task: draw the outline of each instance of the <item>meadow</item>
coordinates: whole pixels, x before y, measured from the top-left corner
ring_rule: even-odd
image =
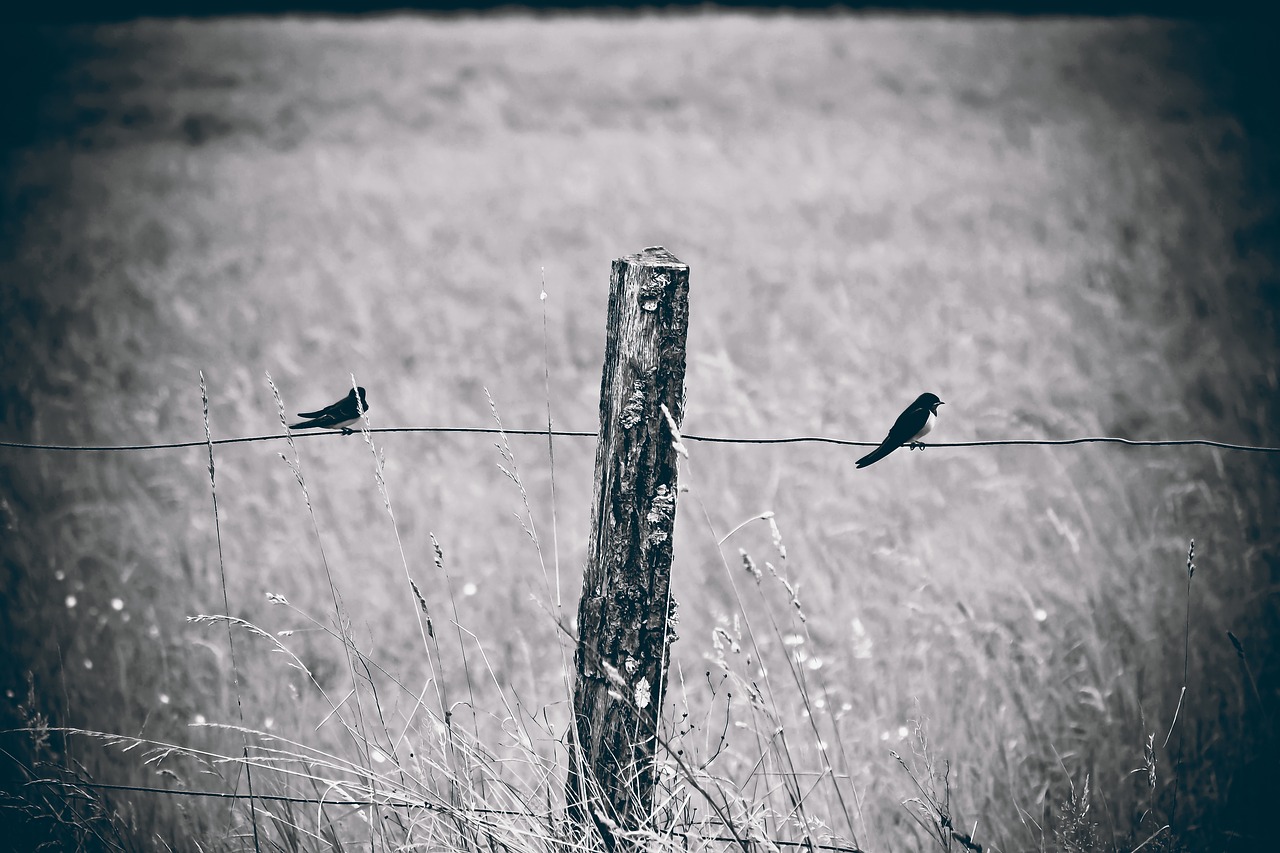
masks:
[[[821,435],[875,441],[922,390],[944,399],[934,441],[1110,435],[1278,445],[1273,130],[1244,76],[1259,49],[1241,32],[1149,19],[1082,20],[702,13],[676,16],[153,20],[34,33],[22,56],[40,58],[27,131],[5,137],[0,440],[82,445],[178,442],[203,438],[202,375],[213,438],[283,433],[269,374],[287,415],[332,402],[355,381],[368,389],[372,425],[596,429],[610,260],[661,244],[692,268],[685,432],[738,437]],[[964,848],[1013,851],[1256,849],[1274,798],[1278,457],[1201,448],[1045,447],[927,448],[855,471],[858,447],[692,444],[681,474],[672,587],[681,614],[667,695],[663,801],[648,848],[726,849],[698,838],[715,798],[750,837],[888,851]],[[472,849],[582,849],[554,814],[562,805],[572,625],[589,527],[593,439],[448,433],[371,434],[224,445],[206,448],[76,454],[0,447],[0,527],[7,837],[97,850]],[[253,749],[255,791],[280,798],[403,797],[445,804],[437,811],[218,799],[42,783],[38,780],[247,793],[242,753]]]

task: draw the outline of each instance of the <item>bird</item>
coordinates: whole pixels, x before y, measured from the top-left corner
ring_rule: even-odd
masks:
[[[923,393],[902,412],[879,447],[856,462],[856,468],[864,468],[878,461],[904,444],[910,444],[914,448],[919,439],[930,432],[937,415],[937,408],[945,403],[932,393]]]
[[[350,425],[358,421],[360,417],[368,408],[365,388],[357,387],[348,393],[346,397],[331,405],[315,411],[298,413],[299,417],[309,419],[290,425],[288,429],[322,428],[341,431],[345,434],[351,434]]]

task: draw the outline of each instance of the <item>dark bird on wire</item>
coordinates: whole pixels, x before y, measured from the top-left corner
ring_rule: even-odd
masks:
[[[897,419],[884,440],[879,447],[856,462],[856,468],[864,468],[883,458],[904,444],[910,444],[914,448],[919,439],[930,432],[936,419],[938,406],[945,404],[933,393],[924,393],[917,398]]]
[[[365,389],[358,387],[348,393],[346,397],[331,405],[317,411],[297,413],[300,417],[309,419],[289,426],[290,429],[322,428],[341,431],[345,434],[351,434],[350,425],[357,422],[368,408]]]

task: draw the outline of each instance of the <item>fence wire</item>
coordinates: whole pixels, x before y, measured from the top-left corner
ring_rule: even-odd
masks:
[[[1114,444],[1132,447],[1202,446],[1234,451],[1269,454],[1280,453],[1280,446],[1248,445],[1199,438],[1191,439],[1141,440],[1102,436],[1062,439],[1000,439],[950,442],[921,442],[920,446],[930,448],[956,448],[1010,446],[1065,446],[1093,443]],[[434,426],[430,427],[386,427],[368,429],[370,434],[413,433],[462,434],[582,438],[595,438],[599,434],[594,431],[531,429],[512,429],[493,427]],[[682,440],[706,443],[745,445],[819,444],[855,447],[878,447],[882,441],[869,441],[823,436],[756,437],[728,436],[710,436],[681,433]],[[128,452],[207,447],[209,442],[202,440],[166,443],[114,445],[76,445],[33,443],[0,440],[0,447],[38,451],[87,452]],[[285,440],[287,435],[277,434],[214,439],[212,445],[224,445]],[[342,436],[340,431],[320,431],[316,432],[291,432],[293,439]]]

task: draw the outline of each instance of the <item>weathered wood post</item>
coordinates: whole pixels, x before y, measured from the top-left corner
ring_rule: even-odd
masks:
[[[665,405],[678,427],[683,418],[689,269],[662,247],[652,247],[613,262],[602,383],[591,532],[578,615],[574,724],[567,793],[571,816],[585,827],[594,823],[611,849],[620,844],[616,831],[638,828],[650,812],[654,780],[655,733],[661,717],[674,603],[669,594],[673,528],[677,493],[677,457],[670,428],[660,406]]]

